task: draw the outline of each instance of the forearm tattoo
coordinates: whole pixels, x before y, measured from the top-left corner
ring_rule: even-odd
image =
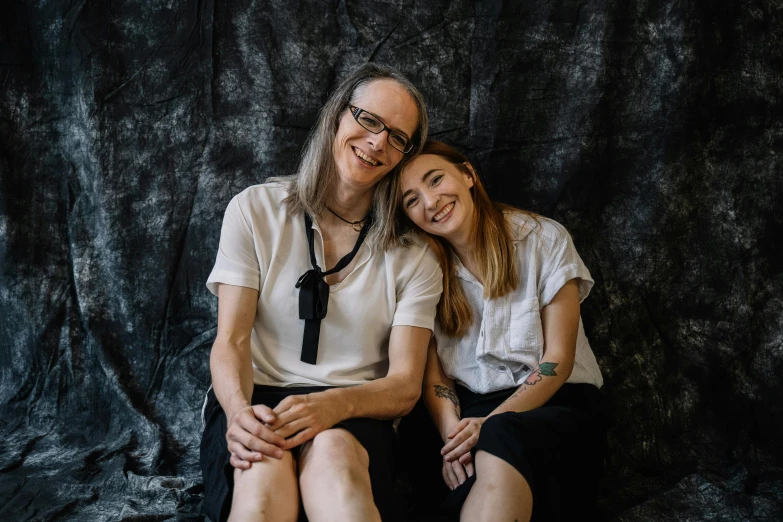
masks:
[[[436,384],[434,388],[436,396],[441,398],[445,398],[451,401],[454,405],[458,412],[460,408],[459,400],[455,392],[451,389],[445,386]]]
[[[528,375],[523,383],[505,402],[513,399],[519,395],[523,391],[529,387],[532,386],[541,381],[544,376],[552,377],[557,376],[555,369],[558,365],[558,363],[548,362],[542,362],[539,367]]]

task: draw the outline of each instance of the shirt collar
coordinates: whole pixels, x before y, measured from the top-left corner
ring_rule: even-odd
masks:
[[[457,256],[452,254],[452,258],[454,265],[454,270],[457,276],[462,279],[472,283],[484,287],[467,268],[463,264]]]
[[[512,241],[516,243],[524,239],[536,228],[537,224],[536,220],[532,217],[522,213],[513,210],[504,212],[504,215],[509,225]]]
[[[517,243],[525,239],[537,226],[535,219],[523,213],[512,210],[504,212],[504,216],[509,224],[512,241],[516,250]],[[468,271],[456,255],[452,255],[455,274],[462,279],[483,287],[483,285],[476,279],[474,275]]]

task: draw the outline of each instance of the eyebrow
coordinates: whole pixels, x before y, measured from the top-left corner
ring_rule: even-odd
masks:
[[[389,129],[394,132],[403,135],[406,139],[410,140],[411,138],[404,132],[399,129],[391,127],[385,124],[385,121],[377,115],[376,114],[364,109],[360,109],[365,112],[366,112],[371,115],[377,119],[382,123]],[[354,105],[353,106],[354,108],[358,108]]]
[[[439,168],[435,168],[428,171],[422,176],[421,180],[422,182],[426,182],[427,178],[433,174],[434,173],[440,170]],[[402,198],[403,200],[411,191],[412,193],[413,189],[409,189],[403,193]]]

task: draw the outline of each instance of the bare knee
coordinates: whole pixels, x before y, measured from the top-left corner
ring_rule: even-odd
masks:
[[[285,451],[281,460],[269,457],[261,461],[252,463],[251,467],[246,470],[234,469],[234,490],[231,509],[231,520],[246,520],[251,519],[268,520],[295,520],[298,509],[299,494],[293,457],[290,451]]]
[[[308,467],[345,467],[365,470],[369,468],[369,457],[367,452],[354,436],[345,430],[339,428],[326,430],[320,433],[304,447],[300,457],[302,470]]]
[[[481,480],[488,485],[495,486],[503,484],[518,483],[526,483],[526,480],[520,472],[509,463],[498,457],[482,450],[476,452],[475,461],[477,480]]]
[[[300,456],[300,482],[303,504],[310,520],[357,520],[380,521],[378,512],[373,501],[369,471],[369,456],[364,447],[347,431],[340,429],[331,429],[320,433],[302,449]]]

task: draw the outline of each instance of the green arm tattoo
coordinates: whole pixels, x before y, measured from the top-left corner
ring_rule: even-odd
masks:
[[[558,363],[548,362],[542,362],[538,368],[532,372],[526,377],[524,382],[505,402],[513,399],[530,386],[532,386],[541,381],[544,376],[552,377],[557,376],[555,369],[558,365]]]

